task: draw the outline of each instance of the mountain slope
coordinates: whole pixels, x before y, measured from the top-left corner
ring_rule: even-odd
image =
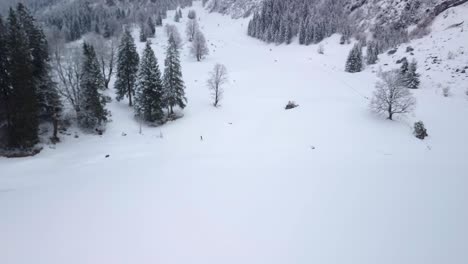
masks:
[[[200,63],[190,56],[188,43],[184,44],[181,61],[187,89],[188,104],[183,118],[160,127],[143,126],[141,135],[130,108],[123,102],[111,102],[112,120],[103,136],[85,135],[76,130],[78,137],[62,136],[62,143],[33,157],[13,160],[0,158],[0,263],[16,264],[149,263],[175,264],[184,263],[266,263],[273,264],[296,263],[466,264],[468,260],[467,164],[468,102],[462,93],[464,82],[458,81],[452,97],[444,98],[428,77],[438,80],[437,69],[423,73],[423,88],[414,92],[419,104],[416,112],[393,122],[369,113],[367,98],[372,95],[378,67],[354,75],[343,72],[345,58],[352,45],[339,45],[337,34],[324,41],[325,55],[316,54],[317,46],[268,45],[245,35],[247,19],[234,20],[219,14],[206,14],[198,1],[194,7],[210,46],[210,57]],[[437,55],[466,43],[466,32],[443,29],[466,15],[465,6],[437,19],[432,42],[430,37],[411,43],[419,60],[423,60],[435,45],[441,45]],[[205,81],[216,62],[226,64],[230,77],[220,109],[213,108]],[[164,61],[166,39],[161,27],[152,42],[160,64]],[[423,142],[412,135],[412,123],[420,119],[426,123],[430,137]],[[382,56],[380,67],[398,67],[393,61],[406,53],[402,48],[395,56]],[[283,108],[290,99],[301,106],[288,112]],[[440,37],[451,35],[454,40],[443,47]],[[183,31],[186,20],[185,16],[177,26]],[[461,64],[467,58],[461,55],[454,60]],[[137,43],[140,52],[145,44]]]

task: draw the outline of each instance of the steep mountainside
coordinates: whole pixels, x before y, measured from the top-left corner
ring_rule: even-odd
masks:
[[[393,24],[398,27],[399,26],[406,27],[413,24],[419,24],[426,25],[433,20],[433,18],[449,8],[455,6],[468,2],[468,0],[389,0],[354,0],[350,1],[343,1],[342,6],[353,22],[357,24],[362,31],[378,24]],[[231,15],[232,17],[237,18],[250,15],[257,10],[259,10],[263,0],[209,0],[207,6],[209,10]],[[334,2],[338,2],[341,0],[310,0],[318,3],[327,1]]]

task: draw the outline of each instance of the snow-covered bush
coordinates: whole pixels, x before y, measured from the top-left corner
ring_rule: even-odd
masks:
[[[324,52],[324,48],[323,44],[319,44],[317,51],[318,54],[322,54],[323,56]]]
[[[295,108],[299,106],[298,104],[297,104],[293,101],[289,101],[285,108],[287,110]]]
[[[188,18],[191,19],[195,19],[196,18],[196,14],[195,10],[190,10],[188,13]]]
[[[445,97],[449,97],[451,93],[450,91],[450,87],[448,86],[444,87],[442,90],[444,98]]]
[[[414,126],[414,130],[413,134],[414,134],[416,138],[423,140],[424,139],[428,136],[427,131],[423,122],[421,121],[417,121],[419,122],[415,122]]]
[[[455,58],[455,54],[451,51],[449,51],[447,55],[447,59],[449,60],[453,60]]]

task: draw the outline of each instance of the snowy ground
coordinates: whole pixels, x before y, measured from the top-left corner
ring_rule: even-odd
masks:
[[[468,102],[463,92],[467,83],[460,78],[453,85],[454,95],[444,99],[435,83],[425,76],[422,88],[414,93],[418,100],[418,111],[404,119],[392,122],[369,113],[367,97],[371,95],[376,78],[371,69],[359,74],[343,73],[345,58],[351,46],[339,46],[337,35],[327,40],[325,55],[316,54],[317,47],[267,45],[245,35],[247,20],[235,20],[216,14],[206,14],[197,3],[196,7],[203,31],[210,42],[211,55],[200,64],[188,55],[188,44],[182,53],[183,69],[189,103],[184,112],[184,118],[158,128],[143,127],[143,136],[138,133],[139,127],[132,117],[133,113],[124,102],[110,104],[113,120],[104,136],[65,137],[55,149],[46,149],[35,157],[24,159],[0,159],[0,264],[160,263],[165,264],[198,263],[202,264],[219,263],[335,263],[468,264],[468,139]],[[212,67],[219,62],[228,66],[231,82],[225,88],[225,99],[219,109],[213,109],[205,82]],[[431,138],[422,142],[412,136],[412,123],[420,119],[426,123]],[[166,42],[162,29],[158,29],[154,46],[162,69]],[[284,107],[290,99],[301,105],[296,109],[285,112]],[[430,48],[430,41],[422,42],[419,47],[422,55],[425,45]],[[183,34],[186,21],[184,9],[184,19],[179,25]],[[468,42],[466,31],[461,40]],[[434,33],[434,39],[445,32]],[[383,63],[393,59],[385,57]]]

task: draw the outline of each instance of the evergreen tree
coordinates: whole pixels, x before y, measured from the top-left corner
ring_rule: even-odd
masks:
[[[416,138],[423,140],[427,137],[428,137],[427,128],[426,130],[424,123],[421,121],[417,121],[419,122],[415,122],[414,126],[414,130],[413,133],[414,134]]]
[[[404,79],[406,87],[407,87],[410,89],[418,89],[420,84],[420,78],[419,80],[420,75],[421,74],[417,73],[417,63],[414,59],[409,65],[408,70],[405,76],[405,79]]]
[[[374,41],[371,41],[367,43],[367,64],[370,65],[376,64],[376,63],[378,59],[378,50]]]
[[[148,30],[149,28],[149,33],[148,37],[153,38],[155,37],[156,31],[156,26],[152,18],[153,17],[149,17],[147,22]]]
[[[81,71],[82,79],[80,85],[80,110],[78,114],[78,120],[81,127],[88,130],[93,130],[103,125],[103,123],[107,121],[108,111],[105,109],[106,99],[101,93],[105,88],[104,79],[100,71],[99,65],[94,48],[90,45],[84,42],[83,47],[83,62]]]
[[[162,26],[162,18],[161,13],[158,13],[158,17],[157,15],[156,20],[155,22],[156,26]]]
[[[145,31],[147,31],[145,26],[142,24],[140,27],[140,34],[139,36],[140,42],[146,42],[148,37],[147,34],[147,32]]]
[[[6,93],[9,110],[8,116],[9,120],[6,124],[9,124],[8,131],[8,145],[15,148],[19,147],[26,148],[34,146],[38,141],[38,104],[36,94],[36,87],[34,77],[34,65],[29,43],[29,39],[26,31],[24,27],[20,22],[18,16],[14,10],[10,9],[9,13],[6,38],[7,63],[9,88],[6,89]]]
[[[163,117],[163,88],[160,70],[154,53],[149,42],[147,42],[146,47],[143,53],[138,74],[138,82],[135,100],[135,111],[138,116],[146,121],[150,122],[161,121]]]
[[[2,17],[0,15],[0,125],[5,123],[7,127],[11,127],[10,121],[11,121],[10,117],[11,113],[9,96],[10,98],[11,88],[9,83],[8,72],[7,48],[6,44],[7,30],[6,25],[5,25]],[[0,148],[2,144],[0,141]]]
[[[119,101],[123,99],[126,95],[129,99],[129,106],[133,106],[132,97],[134,96],[135,92],[136,79],[138,70],[139,62],[139,56],[137,52],[133,37],[132,37],[130,32],[126,30],[123,35],[119,48],[117,64],[117,79],[115,84],[115,88],[117,93],[116,99]]]
[[[54,138],[57,139],[57,128],[58,116],[60,113],[62,106],[59,94],[55,83],[52,79],[49,53],[47,40],[43,32],[36,24],[35,20],[23,4],[18,4],[17,11],[18,17],[26,32],[32,57],[33,75],[39,110],[39,116],[44,119],[52,121],[54,125]]]
[[[170,35],[168,43],[168,48],[166,54],[164,75],[163,79],[163,83],[165,98],[165,103],[169,110],[170,114],[173,114],[173,107],[178,106],[183,109],[186,105],[187,100],[185,97],[185,86],[182,77],[182,75],[178,49],[173,37]]]
[[[355,45],[350,52],[346,63],[345,70],[347,72],[354,73],[362,71],[363,67],[362,58],[362,49],[360,45],[359,44],[355,44]]]
[[[404,77],[407,73],[408,71],[409,65],[408,61],[406,57],[404,57],[401,61],[402,64],[400,68],[400,73],[403,77],[404,79]]]
[[[178,12],[175,12],[174,18],[174,22],[179,22],[181,17],[180,17]]]

